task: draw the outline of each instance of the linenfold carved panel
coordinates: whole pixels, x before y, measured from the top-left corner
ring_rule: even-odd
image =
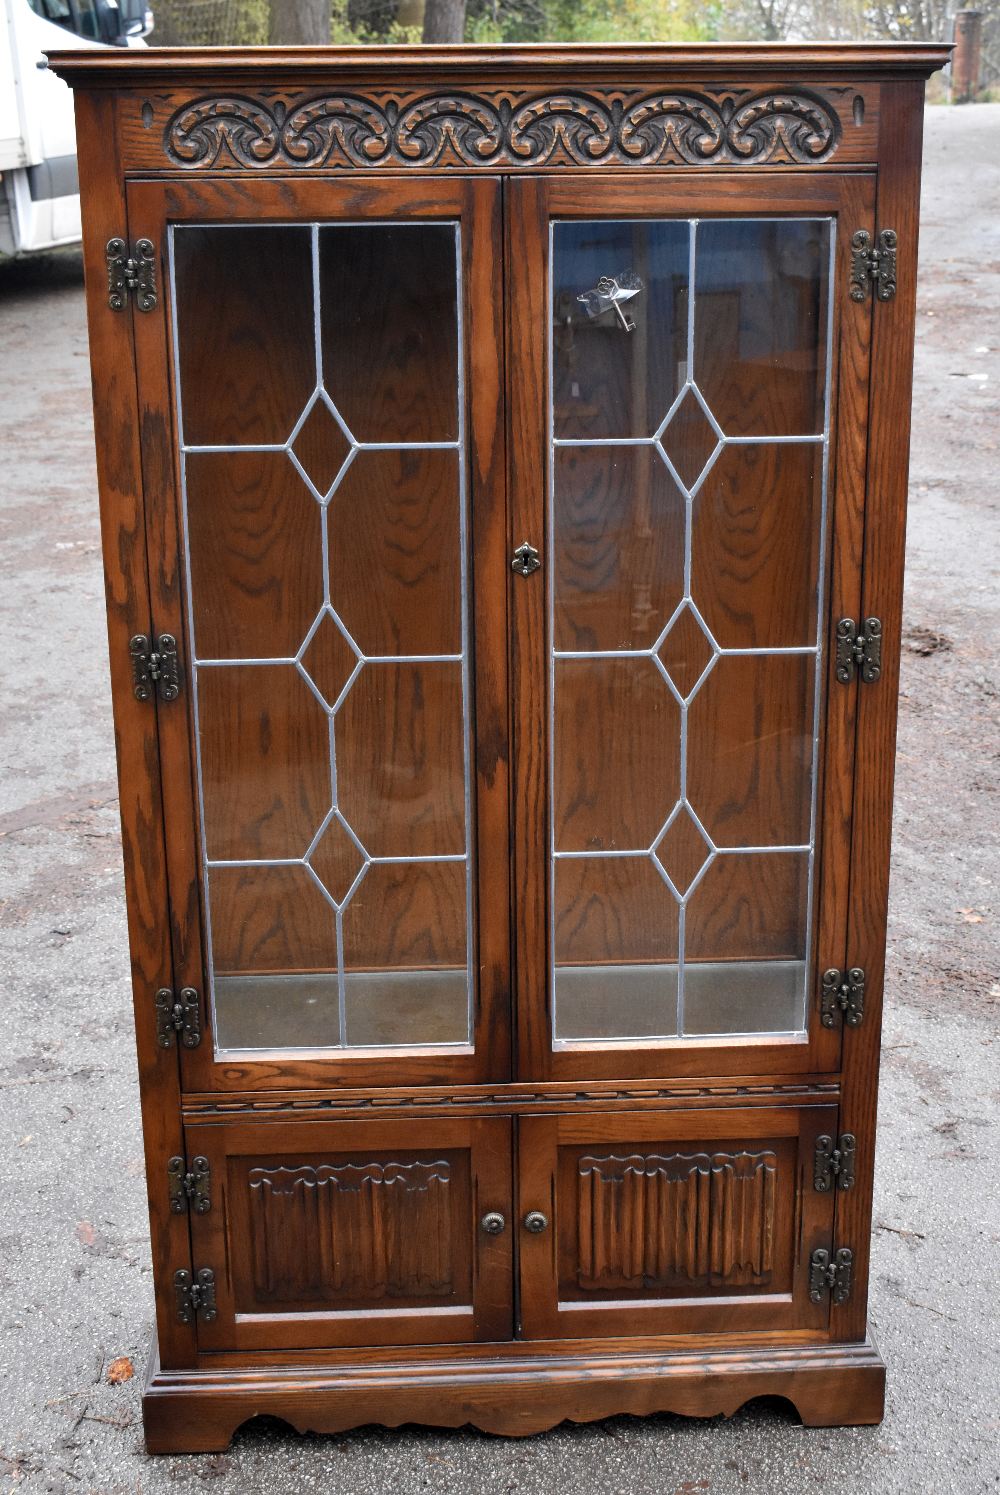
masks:
[[[772,1151],[761,1152],[582,1156],[578,1162],[578,1284],[583,1290],[656,1288],[674,1285],[731,1286],[766,1284],[772,1272],[777,1158]]]
[[[450,1164],[446,1161],[252,1168],[248,1175],[254,1288],[259,1300],[329,1303],[340,1300],[442,1297],[453,1291],[449,1205]]]
[[[287,103],[231,94],[202,97],[176,110],[166,125],[163,150],[174,165],[187,169],[258,168],[486,167],[491,169],[564,165],[816,165],[832,156],[842,136],[839,116],[829,101],[804,90],[757,92],[739,89],[722,92],[665,91],[465,92],[431,93],[405,99],[386,94],[328,93]]]

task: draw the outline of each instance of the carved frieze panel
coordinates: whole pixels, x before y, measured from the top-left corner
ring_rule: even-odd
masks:
[[[775,1198],[778,1164],[774,1151],[732,1153],[584,1155],[577,1161],[578,1286],[585,1290],[645,1290],[677,1286],[760,1286],[771,1278],[774,1260]]]
[[[355,1301],[448,1296],[453,1291],[451,1204],[452,1165],[447,1159],[430,1161],[353,1163],[255,1167],[248,1172],[253,1285],[258,1302],[334,1304]]]
[[[654,91],[604,89],[435,91],[416,94],[334,91],[299,96],[253,97],[235,92],[195,98],[174,109],[163,128],[162,145],[167,164],[184,170],[261,169],[483,168],[501,170],[563,166],[807,166],[825,163],[837,153],[844,131],[842,108],[851,104],[803,87],[693,91],[665,88]]]

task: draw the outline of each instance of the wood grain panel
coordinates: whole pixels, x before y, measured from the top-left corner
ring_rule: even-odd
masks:
[[[694,345],[694,378],[726,436],[815,434],[822,430],[826,353],[824,282],[829,264],[829,227],[821,221],[736,220],[698,223],[696,238]]]
[[[370,854],[380,856],[436,856],[460,854],[465,851],[465,773],[463,739],[462,669],[458,662],[385,663],[365,664],[347,695],[335,721],[338,795],[342,811]]]
[[[623,850],[649,847],[673,807],[679,792],[679,719],[677,705],[651,659],[645,658],[557,659],[555,665],[555,692],[553,814],[556,850],[563,851]]]
[[[186,458],[187,525],[195,640],[199,658],[216,659],[291,656],[297,652],[323,601],[321,516],[318,505],[284,453],[193,453]]]
[[[673,961],[677,958],[677,903],[649,857],[573,858],[557,861],[555,883],[555,961],[557,966]]]
[[[297,670],[291,664],[202,668],[198,677],[199,724],[206,855],[212,860],[302,857],[329,810],[331,801],[329,734],[326,714]]]
[[[706,476],[693,507],[691,594],[717,642],[726,649],[806,646],[816,644],[818,564],[821,537],[822,473],[823,450],[819,443],[751,444],[725,447]]]
[[[862,966],[866,973],[865,1019],[860,1029],[844,1029],[844,1088],[843,1125],[859,1137],[855,1187],[837,1197],[837,1236],[855,1251],[856,1285],[849,1302],[833,1311],[833,1331],[839,1338],[859,1340],[865,1333],[866,1321],[888,895],[897,715],[915,311],[923,94],[920,84],[906,83],[894,88],[882,128],[877,214],[868,219],[873,228],[893,227],[905,250],[895,299],[875,306],[872,315],[872,360],[880,375],[872,385],[865,521],[861,616],[876,615],[883,621],[882,673],[877,687],[862,686],[857,698],[858,770],[854,780],[854,810],[846,964]]]
[[[329,545],[331,602],[360,648],[366,655],[459,654],[462,648],[462,571],[458,453],[446,450],[359,451],[331,500]]]
[[[812,784],[813,658],[807,654],[772,656],[725,656],[719,659],[689,707],[688,799],[717,846],[803,845],[810,840],[809,807]]]
[[[240,224],[236,227],[185,226],[174,229],[174,254],[181,395],[185,442],[195,445],[264,444],[286,442],[316,383],[310,234],[307,227]]]
[[[464,972],[466,960],[466,870],[464,862],[423,862],[407,864],[375,864],[369,868],[344,913],[345,968],[350,971],[374,970],[413,971],[459,968]]]
[[[325,386],[358,442],[418,442],[456,440],[458,435],[457,265],[455,227],[445,224],[362,224],[324,226],[319,235],[322,357]]]
[[[83,251],[93,392],[98,490],[125,891],[152,1260],[155,1276],[156,1332],[165,1366],[193,1365],[197,1345],[192,1327],[178,1322],[170,1286],[173,1271],[192,1266],[186,1220],[171,1212],[161,1184],[169,1158],[182,1149],[178,1052],[158,1045],[153,1010],[153,994],[174,981],[157,712],[134,697],[128,649],[132,635],[151,632],[154,615],[150,592],[142,445],[142,414],[131,316],[108,313],[105,247],[109,238],[127,230],[126,202],[118,133],[118,100],[84,93],[75,102],[83,225]]]
[[[751,855],[734,853],[717,857],[689,897],[685,929],[685,956],[692,961],[804,960],[808,906],[808,855],[804,853],[770,853]]]
[[[337,959],[334,912],[303,866],[255,866],[251,867],[217,867],[210,870],[208,880],[211,917],[213,966],[216,976],[336,970]]]
[[[653,447],[569,447],[556,449],[554,460],[552,520],[554,629],[554,648],[577,651],[648,648],[655,642],[683,593],[684,500],[664,462]]]

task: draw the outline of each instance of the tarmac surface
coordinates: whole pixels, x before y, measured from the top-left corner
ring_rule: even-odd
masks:
[[[728,1421],[621,1418],[519,1441],[411,1428],[302,1439],[274,1425],[243,1429],[225,1455],[149,1459],[142,1451],[139,1393],[153,1315],[120,857],[82,282],[77,253],[0,267],[0,1046],[0,1377],[0,1492],[164,1492],[449,1492],[697,1495],[926,1492],[977,1495],[1000,1486],[998,1279],[1000,1147],[997,1017],[1000,998],[1000,462],[1000,105],[930,110],[928,114],[904,655],[870,1317],[889,1368],[888,1414],[881,1428],[804,1430],[784,1404],[753,1404]],[[109,1366],[122,1355],[135,1362],[135,1378],[109,1385]]]

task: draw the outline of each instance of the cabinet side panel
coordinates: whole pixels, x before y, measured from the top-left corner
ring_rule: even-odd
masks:
[[[845,1029],[842,1128],[858,1136],[855,1188],[837,1196],[836,1242],[854,1250],[855,1280],[850,1300],[832,1312],[833,1333],[847,1340],[865,1338],[873,1176],[895,752],[916,287],[916,261],[924,84],[906,81],[885,89],[881,121],[877,229],[894,228],[901,248],[897,296],[876,306],[873,324],[873,369],[866,519],[863,566],[863,616],[879,616],[884,631],[881,681],[860,691],[848,947],[850,964],[863,966],[866,974],[865,1018],[862,1027]]]
[[[182,1151],[177,1052],[157,1047],[153,994],[172,985],[155,705],[135,700],[128,646],[132,634],[150,632],[150,617],[131,309],[116,313],[108,305],[105,247],[109,238],[127,234],[125,199],[116,146],[116,105],[112,96],[80,92],[75,101],[84,232],[83,241],[93,386],[94,414],[125,881],[154,1271],[157,1292],[157,1325],[162,1362],[175,1367],[194,1363],[194,1331],[177,1323],[168,1286],[170,1273],[191,1263],[187,1219],[170,1214],[166,1190],[166,1160]]]

